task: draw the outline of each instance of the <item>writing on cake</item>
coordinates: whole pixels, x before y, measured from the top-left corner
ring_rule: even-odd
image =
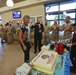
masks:
[[[48,64],[52,63],[52,62],[54,58],[54,54],[52,53],[49,58],[49,59],[46,64]]]

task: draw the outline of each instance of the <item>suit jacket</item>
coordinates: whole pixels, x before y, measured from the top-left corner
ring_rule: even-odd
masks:
[[[34,29],[32,28],[36,29],[34,31],[34,38],[41,39],[42,39],[42,33],[44,30],[43,24],[37,23],[35,23],[37,24],[33,26],[32,24],[31,28]],[[39,32],[40,29],[42,32]]]
[[[73,45],[71,48],[71,54],[72,56],[76,56],[76,45]],[[75,43],[76,42],[76,38],[75,35],[76,33],[75,33],[73,34],[72,43]]]
[[[75,38],[76,33],[74,32],[72,40],[72,43],[76,42],[76,36]]]

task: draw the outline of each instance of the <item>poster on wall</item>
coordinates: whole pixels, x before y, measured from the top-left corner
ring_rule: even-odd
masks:
[[[36,21],[36,17],[31,17],[30,19],[30,23],[31,25],[35,23]]]
[[[30,24],[33,25],[36,21],[37,23],[37,19],[39,19],[41,23],[43,23],[43,19],[42,16],[33,16],[35,17],[31,17],[30,20]]]

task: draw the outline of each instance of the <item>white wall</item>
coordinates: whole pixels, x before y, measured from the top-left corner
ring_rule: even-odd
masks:
[[[21,11],[21,15],[22,17],[20,18],[21,20],[24,15],[37,16],[42,15],[43,17],[43,22],[44,20],[44,16],[45,14],[44,9],[44,5],[42,4],[40,5],[35,5],[23,8],[19,9],[17,9]],[[9,21],[12,20],[19,20],[17,19],[13,19],[12,15],[12,11],[15,11],[13,10],[9,11],[8,11],[1,14],[2,20],[3,25],[4,24]]]

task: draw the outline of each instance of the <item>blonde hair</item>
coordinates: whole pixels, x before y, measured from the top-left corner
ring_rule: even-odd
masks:
[[[30,16],[29,15],[26,15],[23,17],[23,21],[25,21],[25,19],[29,18],[30,20]]]

